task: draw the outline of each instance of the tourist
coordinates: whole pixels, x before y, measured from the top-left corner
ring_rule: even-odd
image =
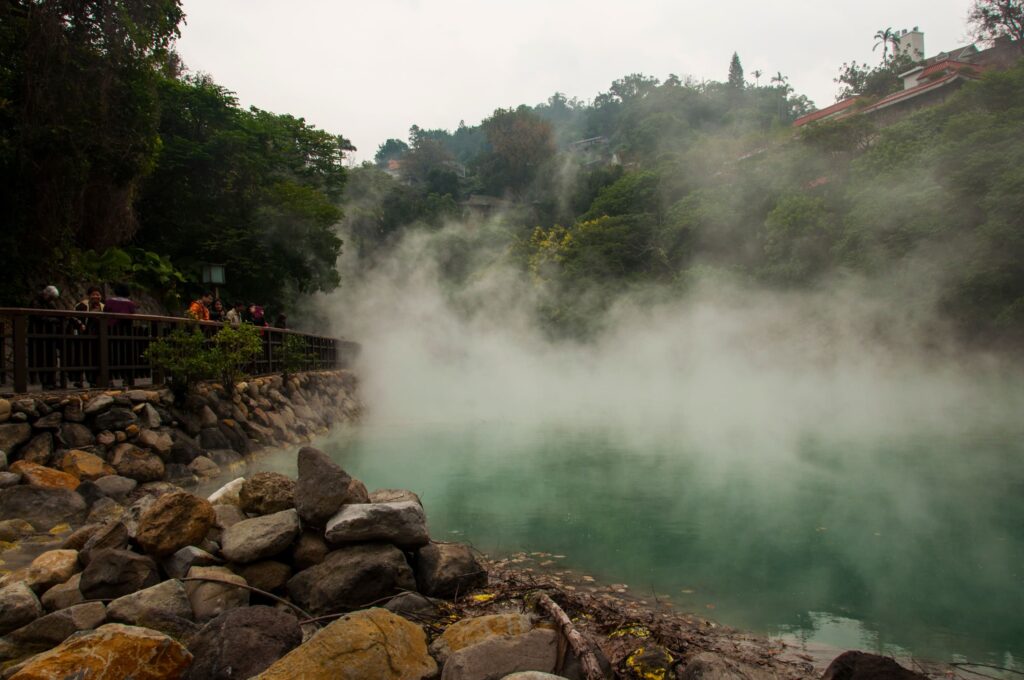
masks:
[[[105,307],[103,302],[101,289],[97,286],[90,286],[87,290],[86,297],[79,302],[74,307],[75,311],[88,312],[103,312]],[[76,334],[82,334],[91,328],[95,328],[94,320],[87,317],[85,318],[73,318]]]
[[[68,367],[80,366],[84,367],[73,386],[83,388],[86,382],[94,385],[96,379],[95,370],[85,370],[85,366],[94,364],[96,359],[90,356],[91,341],[82,339],[73,339],[68,341],[68,355],[66,363]],[[90,286],[87,290],[86,297],[75,305],[75,311],[84,312],[104,312],[104,306],[101,289],[97,286]],[[90,317],[73,317],[69,326],[73,336],[96,336],[98,332],[97,319]]]
[[[210,321],[210,307],[214,298],[212,293],[206,292],[198,299],[193,301],[190,305],[187,311],[187,316],[198,321]]]
[[[132,339],[136,333],[143,334],[146,329],[142,328],[136,329],[130,319],[119,318],[109,320],[108,354],[110,366],[126,367],[122,369],[111,369],[109,374],[111,379],[120,379],[123,385],[133,385],[136,374],[143,372],[142,368],[126,368],[130,366],[139,367],[143,365],[141,355],[144,348],[143,344]],[[107,298],[104,307],[104,313],[122,315],[134,315],[139,307],[131,298],[131,291],[126,284],[118,283],[113,286],[114,296]]]
[[[251,307],[251,323],[257,326],[267,326],[268,323],[265,317],[264,309],[261,305],[253,304]]]
[[[225,320],[231,325],[236,327],[242,324],[245,311],[245,304],[242,302],[236,302],[232,309],[228,310],[225,316]]]
[[[223,303],[218,297],[213,303],[209,313],[209,320],[220,323],[224,323],[226,314]]]
[[[113,285],[114,295],[106,300],[103,312],[114,314],[135,314],[138,308],[137,304],[131,299],[130,288],[125,284],[119,283]],[[110,325],[113,325],[113,320]]]
[[[60,373],[61,360],[59,347],[62,322],[59,317],[34,315],[29,317],[28,363],[30,367],[35,369],[40,383],[44,389],[52,389],[56,387]],[[57,286],[47,285],[37,296],[33,305],[36,309],[47,310],[57,310],[61,308],[59,302],[60,294]]]
[[[285,314],[281,313],[276,318],[274,325],[275,328],[284,329],[288,329],[287,323],[287,319]]]

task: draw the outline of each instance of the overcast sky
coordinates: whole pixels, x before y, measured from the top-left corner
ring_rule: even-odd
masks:
[[[585,0],[337,0],[183,0],[187,17],[178,49],[189,69],[210,73],[218,83],[237,93],[242,104],[303,117],[313,125],[347,136],[358,148],[357,159],[371,159],[378,145],[388,137],[406,138],[409,126],[455,128],[461,119],[472,126],[499,107],[541,103],[556,91],[588,101],[622,75],[638,72],[664,79],[669,73],[709,80],[725,80],[732,51],[737,51],[750,81],[754,70],[787,74],[793,87],[822,107],[834,102],[836,88],[833,79],[843,61],[878,61],[881,52],[872,52],[874,32],[882,28],[922,28],[927,56],[968,41],[965,19],[970,0],[777,0],[773,1]]]

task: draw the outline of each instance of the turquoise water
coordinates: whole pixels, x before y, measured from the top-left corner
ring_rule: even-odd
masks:
[[[679,608],[740,628],[771,635],[934,660],[970,660],[1006,666],[1024,663],[1024,466],[1024,439],[1019,432],[969,432],[958,438],[920,436],[889,440],[823,441],[810,435],[789,450],[764,457],[706,450],[675,433],[642,432],[627,437],[619,431],[482,423],[468,427],[416,424],[364,426],[338,432],[320,446],[370,487],[404,487],[421,494],[435,539],[464,540],[495,556],[523,550],[563,554],[567,565],[608,583],[626,583],[638,596],[668,595]],[[271,460],[270,466],[295,474],[292,460]]]

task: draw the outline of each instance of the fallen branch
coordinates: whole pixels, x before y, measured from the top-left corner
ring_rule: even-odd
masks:
[[[576,629],[574,625],[562,608],[551,599],[546,593],[536,592],[529,595],[527,599],[531,604],[541,609],[554,620],[568,643],[570,648],[579,660],[586,680],[604,680],[605,676],[589,644]]]

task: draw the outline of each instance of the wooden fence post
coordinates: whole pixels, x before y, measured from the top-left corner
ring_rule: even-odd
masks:
[[[14,364],[13,368],[14,388],[15,392],[23,393],[28,391],[27,322],[27,315],[19,314],[14,316],[12,320],[13,344],[13,354]]]

